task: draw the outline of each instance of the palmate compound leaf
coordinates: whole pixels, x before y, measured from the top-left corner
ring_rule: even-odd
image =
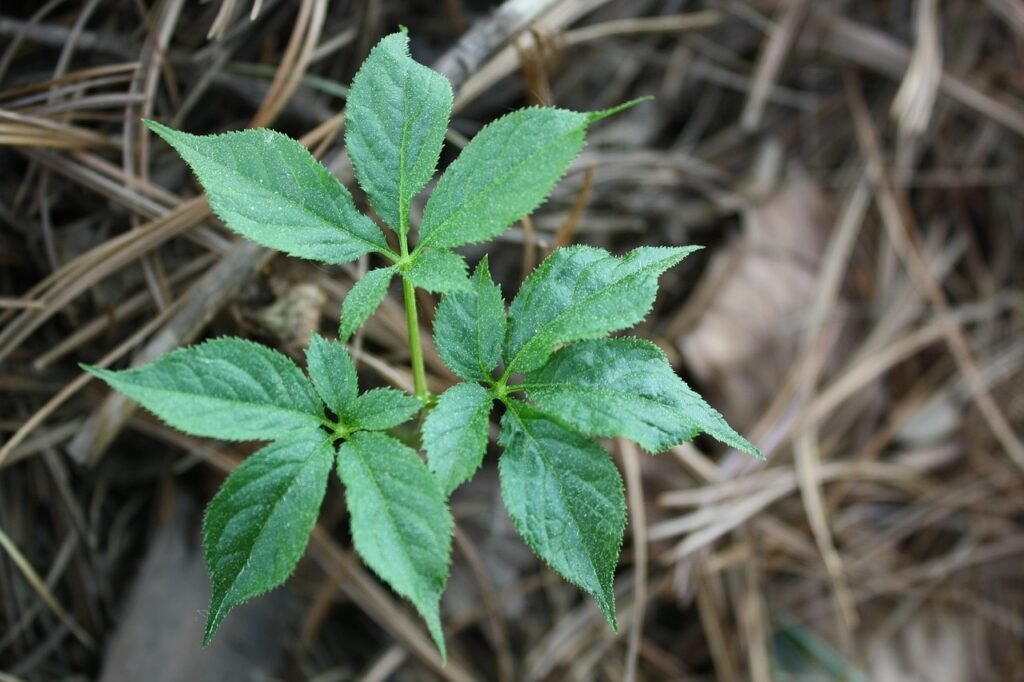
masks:
[[[192,169],[205,189],[212,209],[232,230],[257,243],[298,257],[334,264],[346,263],[370,252],[390,253],[382,232],[370,218],[358,212],[351,196],[342,184],[298,142],[282,134],[266,129],[255,129],[202,136],[176,131],[153,121],[145,121],[146,125],[173,147]]]
[[[491,279],[486,255],[478,265],[470,280],[470,289],[447,294],[442,300],[435,315],[434,330],[435,343],[439,353],[446,365],[461,378],[471,381],[489,381],[500,359],[506,330],[506,322],[504,300],[499,288]]]
[[[480,466],[487,447],[489,417],[493,404],[493,399],[488,390],[476,383],[458,383],[442,393],[436,405],[424,421],[422,432],[423,446],[427,454],[428,466],[437,478],[445,494],[449,495],[461,484],[469,480]]]
[[[412,198],[419,193],[435,173],[452,107],[453,95],[451,85],[444,76],[416,62],[409,56],[409,36],[403,31],[385,37],[373,48],[354,78],[346,103],[347,117],[346,144],[359,182],[369,197],[371,203],[384,222],[403,235],[407,234],[409,209]]]
[[[440,598],[447,580],[453,532],[453,521],[441,488],[417,453],[393,438],[380,433],[357,432],[340,449],[338,456],[338,472],[345,486],[354,545],[366,564],[399,594],[411,602],[424,619],[444,659],[445,649],[440,617]]]
[[[678,377],[659,348],[650,342],[633,338],[586,340],[570,345],[557,351],[545,366],[528,374],[520,388],[544,411],[557,415],[583,432],[595,436],[623,436],[636,442],[649,452],[660,452],[671,446],[690,440],[703,432],[730,446],[762,459],[759,450],[732,429],[724,418]]]
[[[518,531],[530,547],[558,573],[593,596],[612,629],[616,630],[613,580],[626,522],[626,510],[622,479],[609,455],[596,443],[521,402],[509,400],[501,424],[500,444],[506,449],[499,461],[500,484],[505,504]]]
[[[291,359],[268,347],[242,339],[224,337],[174,351],[140,368],[116,371],[87,366],[82,367],[107,382],[110,386],[141,404],[171,426],[189,434],[230,440],[273,440],[304,430],[317,430],[324,420],[323,405],[314,388]]]
[[[355,283],[344,299],[342,306],[339,334],[341,340],[347,341],[378,308],[386,295],[392,279],[397,269],[395,265],[371,270]]]
[[[231,609],[282,584],[290,575],[304,552],[319,511],[334,458],[334,448],[324,433],[311,430],[307,433],[290,436],[266,446],[249,457],[229,476],[206,509],[203,527],[204,547],[212,592],[204,643],[208,644],[225,616]]]
[[[611,332],[627,328],[642,320],[650,310],[657,292],[658,277],[666,270],[700,247],[640,247],[619,258],[601,249],[587,246],[575,246],[555,250],[526,280],[509,308],[509,328],[505,348],[506,373],[528,372],[544,365],[557,346],[574,341],[602,337]]]

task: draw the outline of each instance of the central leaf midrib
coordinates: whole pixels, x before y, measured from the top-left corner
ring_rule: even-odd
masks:
[[[367,465],[360,448],[352,444],[360,463],[369,478],[385,512],[388,521],[396,535],[400,540],[400,550],[405,559],[406,566],[412,567],[412,574],[414,578],[413,590],[415,594],[414,601],[418,607],[422,596],[419,583],[424,578],[417,570],[414,562],[407,548],[405,535],[401,531],[390,505],[388,498],[383,491],[372,468]]]
[[[296,482],[305,471],[307,466],[314,462],[319,450],[324,446],[325,442],[321,442],[312,449],[309,456],[300,462],[297,472],[291,478],[282,494],[278,496],[271,506],[270,512],[265,516],[256,534],[258,539],[266,529],[270,519],[276,512],[283,500],[293,488]],[[245,553],[247,558],[241,570],[239,570],[219,601],[215,614],[216,616],[222,611],[225,600],[236,587],[241,577],[246,571],[249,566],[249,559],[253,554],[252,549],[257,543],[253,542],[248,552]],[[223,534],[223,528],[218,537],[218,543]]]
[[[204,394],[183,391],[170,388],[152,386],[145,384],[124,382],[131,386],[143,388],[150,391],[176,396],[203,399],[222,402],[229,405],[246,406],[252,406],[301,415],[305,417],[311,417],[318,422],[325,421],[313,412],[309,412],[293,406],[284,406],[274,403],[261,403]]]
[[[490,193],[498,186],[504,183],[505,178],[524,165],[532,161],[537,156],[546,151],[556,143],[576,132],[579,128],[570,128],[566,133],[555,138],[549,144],[539,147],[535,151],[513,166],[470,199],[462,202],[456,210],[449,214],[447,218],[432,229],[428,235],[421,242],[419,246],[424,247],[435,241],[435,235],[442,233],[449,224],[469,208],[470,204],[478,202],[482,196]],[[526,121],[518,123],[515,131]],[[512,137],[511,132],[507,137]]]
[[[278,197],[285,203],[314,218],[317,223],[332,229],[336,229],[363,243],[373,246],[373,251],[379,251],[383,246],[358,234],[345,227],[341,222],[334,222],[333,217],[324,216],[310,209],[306,205],[278,192],[261,187],[258,182],[254,182],[254,177],[245,174],[204,153],[201,149],[193,146],[190,148],[198,155],[220,168],[224,169],[227,173],[244,181],[249,189],[259,190],[258,193],[269,194]],[[336,178],[332,179],[337,182]]]
[[[564,317],[586,305],[595,298],[617,288],[639,276],[647,274],[648,269],[655,265],[651,264],[596,291],[582,300],[576,301],[565,308],[549,321],[543,324],[515,355],[509,365],[513,372],[517,369],[517,363],[522,355],[544,340],[543,335],[558,323],[562,321]],[[592,268],[596,263],[604,262],[606,258],[587,265]]]
[[[567,497],[560,478],[552,476],[556,483],[564,508],[571,519],[580,539],[586,558],[599,589],[603,589],[597,567],[594,562],[586,543],[584,533],[576,517],[567,501]],[[548,471],[555,471],[537,439],[531,434],[524,421],[520,416],[517,408],[511,403],[506,403],[508,411],[514,418],[519,425],[521,432],[525,435],[544,464]]]
[[[408,82],[411,70],[407,68],[403,75],[402,91],[403,105],[403,126],[399,149],[399,177],[397,209],[399,213],[398,218],[400,234],[404,236],[408,234],[409,228],[408,206],[411,201],[411,197],[406,197],[406,184],[407,180],[406,163],[406,154],[412,123],[408,114],[409,101]]]

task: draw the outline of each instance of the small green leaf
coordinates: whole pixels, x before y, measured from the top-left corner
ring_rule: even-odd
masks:
[[[434,324],[435,343],[439,353],[446,365],[461,378],[472,381],[492,381],[491,374],[501,358],[502,345],[506,330],[505,307],[500,288],[491,280],[486,255],[476,269],[471,279],[471,290],[444,295],[437,311]]]
[[[724,443],[759,458],[761,453],[727,424],[724,418],[693,391],[676,375],[662,351],[652,343],[634,338],[587,340],[557,351],[544,367],[528,375],[524,384],[520,386],[542,410],[557,415],[585,433],[596,436],[623,436],[635,441],[650,452],[660,452],[704,432]]]
[[[265,346],[245,340],[225,337],[174,351],[143,367],[119,371],[115,371],[82,365],[84,369],[107,382],[110,386],[141,404],[171,426],[189,434],[230,440],[271,440],[305,429],[317,429],[323,421],[323,404],[301,370],[286,356]]]
[[[453,532],[453,521],[441,488],[417,453],[393,438],[380,433],[357,432],[341,447],[338,457],[339,474],[345,486],[354,545],[366,564],[399,594],[411,602],[426,622],[443,658],[446,654],[440,618],[440,598],[447,580]]]
[[[409,55],[408,36],[404,31],[385,37],[374,47],[354,78],[347,101],[346,143],[359,183],[367,193],[374,208],[386,223],[404,236],[408,233],[409,208],[412,198],[419,193],[435,173],[452,107],[453,95],[450,83],[444,76],[414,61]]]
[[[617,630],[614,600],[614,575],[626,523],[626,508],[621,476],[606,452],[595,443],[519,402],[510,400],[501,424],[500,444],[506,448],[499,461],[500,480],[503,499],[517,530],[531,548],[558,573],[593,596],[613,631]]]
[[[630,327],[643,319],[651,308],[657,291],[657,281],[660,274],[700,247],[640,247],[620,258],[612,256],[602,249],[586,246],[576,246],[556,250],[527,278],[509,309],[509,332],[505,350],[507,373],[529,371],[543,365],[559,345],[578,340],[603,337],[611,332]]]
[[[423,446],[427,453],[428,466],[438,479],[444,492],[449,495],[461,484],[469,480],[481,465],[488,441],[488,419],[494,399],[485,388],[476,383],[459,383],[442,393],[436,405],[426,418],[422,428]]]
[[[292,572],[303,554],[317,517],[334,457],[334,448],[322,435],[311,432],[272,443],[247,458],[226,480],[207,508],[203,526],[205,557],[211,581],[212,594],[204,641],[208,645],[225,616],[231,609],[282,584]]]
[[[403,273],[405,278],[415,286],[436,293],[445,293],[468,290],[470,286],[465,259],[460,255],[450,251],[426,249],[414,253],[408,268]]]
[[[387,293],[391,281],[396,271],[395,265],[371,270],[355,283],[346,296],[342,306],[339,336],[342,341],[347,341],[366,320],[377,310]]]
[[[426,204],[420,230],[420,247],[450,248],[491,239],[539,206],[583,147],[589,115],[556,108],[527,108],[507,114],[481,129],[443,174]]]
[[[370,252],[390,253],[382,232],[371,219],[358,212],[348,190],[297,141],[268,129],[253,129],[216,135],[198,136],[174,130],[153,121],[145,121],[146,125],[175,149],[193,170],[205,189],[212,209],[232,230],[253,241],[298,257],[334,264],[346,263]]]
[[[346,416],[346,425],[353,428],[376,431],[392,428],[411,419],[422,408],[422,403],[415,397],[391,388],[377,388],[369,391],[359,396],[351,410]]]
[[[348,353],[340,342],[326,340],[314,331],[306,352],[307,368],[314,387],[326,405],[339,417],[351,408],[357,397],[358,381],[355,367]]]

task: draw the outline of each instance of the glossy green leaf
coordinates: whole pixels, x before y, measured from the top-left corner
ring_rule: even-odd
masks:
[[[729,426],[724,418],[678,377],[659,348],[650,342],[632,338],[585,340],[557,351],[545,366],[529,374],[521,387],[542,410],[557,415],[585,433],[597,436],[623,436],[636,442],[650,452],[661,452],[669,447],[691,439],[703,432],[726,444],[757,457],[763,457],[758,450]]]
[[[465,259],[460,255],[450,251],[426,249],[416,253],[407,269],[403,273],[404,277],[414,285],[420,288],[437,293],[447,293],[467,290],[471,287],[467,274],[467,265]]]
[[[294,362],[282,354],[265,346],[245,340],[225,337],[174,351],[143,367],[119,371],[83,366],[88,371],[102,379],[115,389],[136,401],[174,428],[195,435],[231,440],[270,440],[288,435],[298,430],[318,428],[323,420],[323,405],[315,390]]]
[[[314,331],[309,346],[306,351],[307,369],[311,380],[317,392],[326,405],[338,416],[345,414],[357,400],[358,379],[355,367],[348,353],[340,342],[326,340]]]
[[[174,130],[153,121],[145,121],[147,126],[172,146],[193,170],[206,191],[212,209],[232,230],[253,241],[298,257],[334,264],[349,262],[369,252],[390,253],[383,234],[373,221],[357,211],[351,195],[339,181],[297,141],[271,130],[253,129],[216,135],[198,136]]]
[[[584,145],[585,131],[591,119],[585,114],[554,108],[529,108],[515,111],[500,118],[481,129],[443,174],[426,204],[420,230],[420,247],[448,248],[489,240],[538,207],[545,199]]]
[[[488,382],[500,359],[506,330],[505,305],[500,289],[490,278],[486,256],[477,267],[471,278],[471,287],[468,291],[451,293],[444,296],[435,315],[434,330],[435,343],[439,353],[446,365],[462,379]]]
[[[427,454],[428,466],[438,479],[444,492],[449,495],[461,484],[469,480],[481,465],[487,447],[489,416],[494,401],[488,390],[476,383],[459,383],[445,391],[424,421],[422,432],[424,448]]]
[[[626,523],[626,508],[621,476],[608,454],[593,441],[516,401],[510,401],[501,423],[500,444],[506,449],[498,462],[503,499],[517,530],[531,548],[558,573],[593,596],[612,629],[616,631],[614,576]]]
[[[354,545],[366,564],[399,594],[409,600],[425,620],[432,636],[444,657],[445,650],[440,617],[440,598],[447,580],[453,532],[453,521],[440,486],[416,452],[389,436],[372,432],[357,432],[341,448],[338,455],[339,473],[345,486]]]
[[[351,410],[346,416],[346,426],[368,430],[385,430],[406,422],[421,410],[422,403],[413,396],[391,388],[377,388],[369,391],[359,396]]]
[[[396,271],[394,266],[372,269],[355,283],[344,299],[342,306],[339,336],[343,341],[348,341],[352,336],[378,308],[387,294],[390,283]]]
[[[359,182],[367,194],[375,210],[387,224],[404,235],[408,232],[408,214],[412,198],[419,193],[435,173],[451,111],[453,97],[451,85],[445,77],[414,61],[409,54],[409,36],[404,31],[385,37],[373,48],[354,78],[347,100],[346,144]]]
[[[270,444],[249,457],[228,477],[205,511],[203,532],[205,555],[211,582],[211,600],[204,641],[208,645],[225,615],[233,608],[281,584],[289,577],[304,552],[325,492],[327,479],[334,459],[334,448],[324,435],[312,431],[307,435],[295,436]]]
[[[594,247],[576,246],[556,250],[526,280],[509,308],[509,332],[504,353],[509,372],[525,372],[542,366],[558,346],[573,341],[602,337],[611,332],[630,327],[643,319],[650,310],[656,295],[658,276],[700,247],[640,247],[620,258]]]

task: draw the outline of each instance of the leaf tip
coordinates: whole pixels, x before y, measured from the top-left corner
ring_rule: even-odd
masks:
[[[203,647],[208,647],[212,642],[216,632],[219,628],[224,616],[222,609],[219,607],[212,609],[208,612],[206,625],[204,629],[203,639],[202,643]]]
[[[596,122],[622,112],[642,103],[649,101],[653,101],[654,96],[645,96],[633,99],[610,108],[594,112],[586,113],[588,124]]]

